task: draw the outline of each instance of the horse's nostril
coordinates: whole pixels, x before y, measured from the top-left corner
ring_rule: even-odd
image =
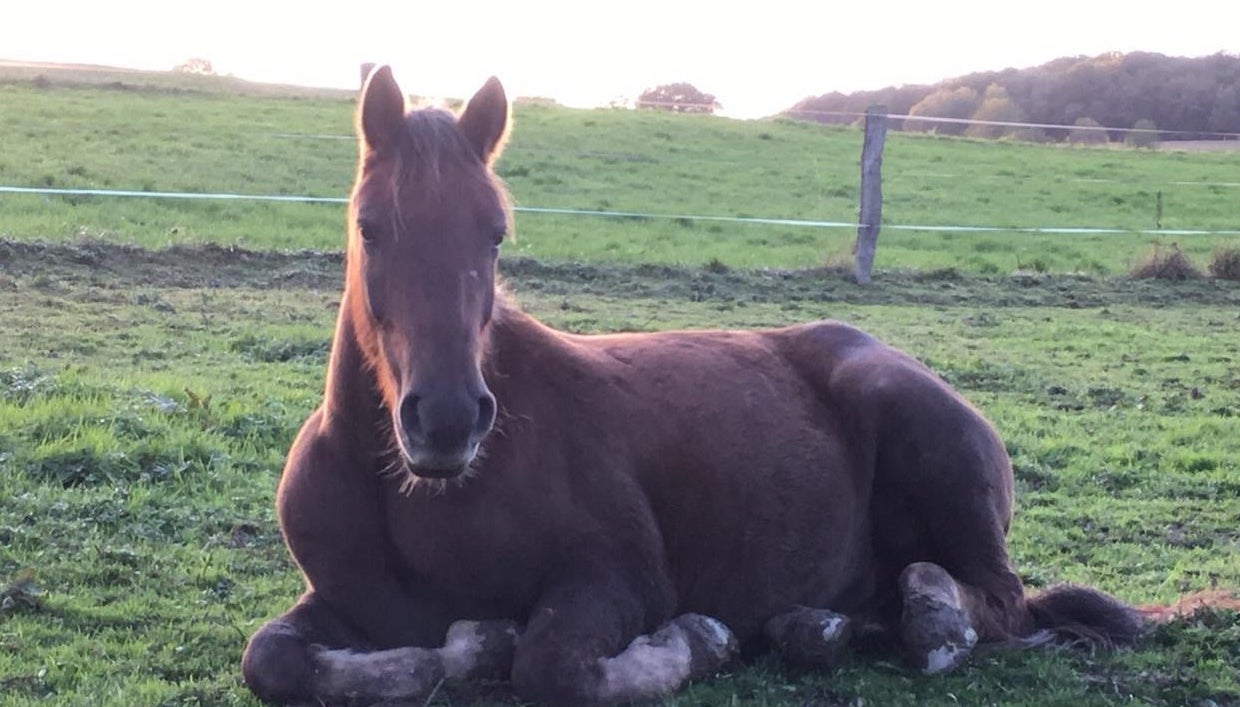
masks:
[[[492,426],[494,422],[496,414],[496,402],[494,396],[489,393],[481,395],[478,401],[479,407],[475,425],[475,432],[480,435],[485,434]]]
[[[402,401],[400,407],[400,422],[407,437],[412,438],[420,438],[422,435],[421,423],[418,410],[420,399],[418,395],[408,395]]]

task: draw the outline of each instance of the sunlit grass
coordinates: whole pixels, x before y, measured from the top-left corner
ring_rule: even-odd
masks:
[[[896,225],[1240,230],[1233,205],[1240,179],[1240,152],[1181,153],[1041,146],[892,133],[884,160],[884,223],[876,265],[881,269],[954,267],[988,274],[1020,270],[1125,273],[1152,241],[1175,242],[1199,260],[1240,237],[900,231]],[[237,95],[208,81],[197,88],[136,90],[58,85],[38,89],[27,82],[0,83],[0,185],[341,197],[347,194],[356,158],[352,140],[323,138],[351,133],[353,102],[340,92],[323,95]],[[848,222],[855,221],[861,133],[851,128],[782,121],[743,121],[647,112],[569,109],[519,103],[513,139],[499,167],[519,206],[638,212],[658,215],[786,218]],[[340,248],[344,207],[337,205],[0,195],[0,236],[65,240],[82,234],[150,246],[207,241],[263,248]],[[745,224],[673,218],[623,219],[522,213],[515,248],[534,257],[573,260],[703,264],[713,259],[734,267],[796,267],[849,258],[852,230]]]

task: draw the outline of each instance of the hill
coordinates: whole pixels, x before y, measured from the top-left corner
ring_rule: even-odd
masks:
[[[929,85],[908,85],[848,94],[835,92],[801,101],[786,112],[789,116],[829,123],[851,123],[856,117],[831,113],[857,113],[875,105],[884,105],[891,113],[952,118],[968,118],[1068,125],[1088,120],[1107,127],[1130,128],[1140,121],[1148,121],[1159,130],[1198,134],[1163,135],[1170,139],[1210,138],[1217,133],[1240,133],[1240,57],[1223,53],[1197,58],[1173,57],[1155,53],[1135,52],[1061,58],[1036,67],[975,73]],[[936,124],[932,129],[941,134],[965,134],[966,125]],[[1025,136],[1065,139],[1067,130]],[[929,129],[931,124],[908,121],[904,128]]]

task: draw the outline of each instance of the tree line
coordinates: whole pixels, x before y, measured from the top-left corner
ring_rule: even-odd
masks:
[[[1063,125],[1153,129],[1191,133],[1162,136],[1166,139],[1209,139],[1219,133],[1240,133],[1240,56],[1221,53],[1199,58],[1171,57],[1156,53],[1110,53],[1094,57],[1064,57],[1033,68],[973,73],[931,85],[907,85],[846,94],[835,92],[805,99],[785,112],[788,117],[831,123],[853,123],[856,115],[832,115],[823,113],[864,113],[870,106],[884,105],[889,113],[916,116]],[[941,134],[993,138],[1009,137],[1032,140],[1125,140],[1123,133],[1082,129],[1074,130],[1016,128],[1007,126],[940,123],[910,119],[893,123],[895,129],[931,131]],[[1140,144],[1139,132],[1127,135],[1127,140]]]

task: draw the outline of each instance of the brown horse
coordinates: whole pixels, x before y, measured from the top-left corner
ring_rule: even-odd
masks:
[[[1134,640],[1145,626],[1138,612],[1094,590],[1069,586],[1028,597],[1006,554],[1005,536],[1012,513],[1011,463],[993,427],[924,365],[848,325],[827,321],[764,331],[709,331],[577,336],[554,331],[521,312],[498,290],[495,261],[511,220],[506,196],[491,169],[509,130],[509,104],[499,83],[491,79],[457,116],[438,110],[410,111],[388,68],[381,66],[364,85],[358,119],[361,153],[349,211],[346,279],[321,406],[308,418],[289,454],[276,500],[284,537],[306,580],[306,592],[290,610],[252,635],[243,658],[244,680],[268,701],[371,701],[422,695],[442,680],[501,675],[525,698],[560,704],[612,704],[661,695],[718,670],[741,644],[766,645],[803,664],[829,666],[853,633],[891,635],[918,669],[936,673],[957,667],[979,642],[1032,642],[1054,630],[1119,642]]]

